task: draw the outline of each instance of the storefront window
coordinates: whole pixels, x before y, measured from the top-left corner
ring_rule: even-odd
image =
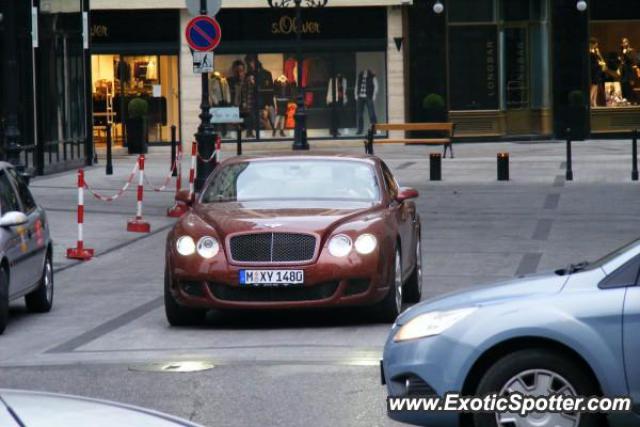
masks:
[[[92,71],[94,139],[98,144],[105,141],[107,123],[113,124],[112,135],[115,142],[123,142],[125,132],[123,132],[123,110],[125,125],[127,119],[128,105],[131,100],[138,97],[144,99],[148,105],[148,113],[146,123],[146,138],[148,143],[169,142],[171,137],[170,129],[171,125],[179,126],[179,102],[178,59],[176,55],[123,55],[105,54],[92,56]]]
[[[306,53],[303,62],[303,76],[301,84],[297,81],[297,62],[294,55],[282,53],[244,54],[217,55],[215,59],[216,73],[210,75],[210,101],[214,107],[229,105],[239,107],[245,122],[246,138],[272,138],[291,137],[295,126],[296,98],[302,86],[304,90],[304,101],[307,114],[308,137],[328,137],[351,136],[364,133],[373,121],[386,121],[386,89],[385,52],[355,52],[351,53]]]
[[[449,21],[450,22],[492,22],[495,20],[494,13],[494,6],[495,0],[476,0],[472,1],[451,1],[447,2]]]
[[[595,22],[591,23],[590,58],[590,74],[591,78],[590,103],[592,108],[616,108],[637,106],[640,102],[640,56],[637,48],[640,44],[640,26],[638,21],[618,21],[614,22]]]

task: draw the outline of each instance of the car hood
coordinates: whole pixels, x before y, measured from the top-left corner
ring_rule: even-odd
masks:
[[[28,427],[45,427],[54,426],[77,427],[83,426],[104,427],[202,427],[194,423],[173,416],[148,409],[102,400],[52,393],[15,390],[0,390],[0,395],[4,401],[12,410],[24,425]],[[5,405],[0,402],[0,424],[4,427],[11,427],[20,425],[10,413]]]
[[[230,233],[265,231],[271,232],[280,230],[316,233],[322,235],[324,232],[361,216],[368,216],[375,217],[376,205],[367,202],[319,201],[262,201],[258,202],[235,202],[202,204],[197,206],[194,212],[199,218],[215,229],[219,236],[223,237]]]
[[[402,325],[411,319],[426,312],[447,310],[460,308],[504,303],[518,299],[527,298],[532,296],[559,293],[570,276],[562,276],[552,273],[527,276],[486,286],[480,286],[475,289],[455,292],[425,301],[412,307],[401,314],[396,321],[397,325]]]

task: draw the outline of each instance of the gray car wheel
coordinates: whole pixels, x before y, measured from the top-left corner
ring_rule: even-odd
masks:
[[[394,322],[397,317],[402,311],[403,295],[402,268],[402,261],[399,249],[396,249],[395,253],[394,264],[392,275],[392,283],[390,283],[389,290],[384,299],[378,304],[377,309],[380,320],[387,322]]]
[[[590,376],[574,361],[552,351],[541,349],[527,349],[508,354],[493,364],[482,378],[475,393],[478,397],[496,393],[501,396],[507,396],[514,391],[531,396],[562,394],[576,396],[596,396],[598,388]],[[582,414],[574,412],[556,413],[545,413],[531,413],[524,417],[510,413],[488,413],[474,414],[473,418],[475,427],[599,427],[607,425],[600,414]]]
[[[422,262],[422,256],[420,236],[418,236],[415,250],[416,254],[415,256],[416,262],[413,272],[405,284],[405,291],[404,300],[409,303],[415,303],[420,302],[422,295],[422,283],[423,279]]]
[[[26,305],[28,310],[35,313],[45,313],[50,311],[53,305],[54,289],[54,283],[52,262],[51,257],[47,255],[43,269],[41,281],[37,289],[26,295],[25,298]]]

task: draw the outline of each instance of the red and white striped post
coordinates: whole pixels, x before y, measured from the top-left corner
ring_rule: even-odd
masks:
[[[177,171],[176,184],[176,196],[181,189],[182,173],[182,168],[181,164],[182,156],[182,147],[179,143],[177,153],[177,157],[175,161],[175,167]],[[182,216],[189,208],[184,204],[176,201],[174,205],[167,210],[167,216],[176,218]]]
[[[94,255],[94,249],[84,248],[83,235],[84,209],[84,189],[85,185],[83,169],[78,169],[78,181],[77,179],[78,192],[77,221],[78,225],[78,238],[76,248],[67,248],[67,258],[85,261],[90,260]]]
[[[127,226],[127,231],[131,232],[148,233],[150,232],[150,224],[143,220],[142,213],[143,198],[144,188],[144,170],[145,156],[141,154],[138,159],[139,165],[139,181],[137,191],[137,210],[136,217],[128,221]]]
[[[221,138],[220,133],[216,135],[215,145],[216,155],[215,153],[216,158],[214,162],[214,167],[219,163],[222,161],[221,156]]]

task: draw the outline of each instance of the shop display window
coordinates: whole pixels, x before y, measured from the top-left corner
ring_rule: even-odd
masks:
[[[104,142],[106,136],[105,131],[107,123],[112,124],[114,142],[123,142],[126,133],[123,128],[123,119],[126,124],[128,104],[133,98],[140,97],[148,103],[148,111],[146,119],[146,138],[148,143],[171,142],[171,125],[179,126],[179,103],[178,58],[174,55],[137,55],[127,56],[114,54],[92,55],[92,71],[94,139],[98,142]]]
[[[592,22],[591,27],[591,37],[589,45],[590,71],[590,104],[592,109],[605,108],[635,107],[640,105],[640,54],[638,50],[640,43],[640,26],[638,21],[609,21],[605,22]]]
[[[387,116],[386,57],[385,52],[361,52],[339,53],[306,53],[303,62],[302,82],[298,82],[297,69],[298,64],[293,53],[232,54],[220,54],[215,57],[215,73],[210,74],[210,101],[213,106],[238,106],[245,123],[245,137],[251,139],[291,138],[295,126],[296,98],[300,89],[304,89],[304,100],[307,117],[308,136],[312,138],[351,137],[364,134],[372,122],[385,122]],[[223,137],[234,138],[223,126],[219,127]]]

